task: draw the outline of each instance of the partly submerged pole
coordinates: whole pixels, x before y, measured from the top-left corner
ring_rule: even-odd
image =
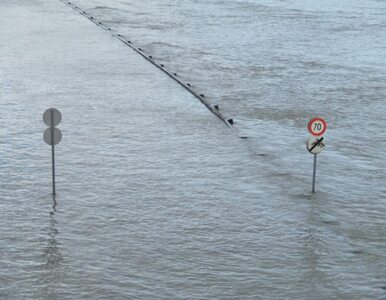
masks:
[[[58,144],[61,140],[61,132],[58,128],[54,127],[59,124],[61,120],[61,113],[56,109],[52,108],[45,111],[43,115],[43,121],[50,127],[45,130],[44,136],[44,140],[47,144],[51,145],[52,165],[52,187],[53,195],[57,194],[56,193],[55,169],[55,144]]]
[[[316,175],[316,166],[317,158],[317,154],[314,154],[314,158],[313,173],[312,189],[312,193],[315,193],[315,189]]]
[[[51,148],[52,152],[52,179],[53,191],[53,195],[57,194],[56,193],[55,182],[55,154],[54,145],[53,143]],[[53,128],[51,129],[52,131],[53,133]]]
[[[306,144],[307,145],[307,149],[310,153],[314,155],[313,175],[312,186],[312,193],[315,193],[316,171],[317,154],[321,153],[325,146],[324,137],[322,136],[326,131],[327,127],[327,123],[322,117],[316,117],[311,119],[308,123],[307,128],[308,130],[313,136],[309,138]]]
[[[50,111],[51,115],[51,135],[51,139],[52,143],[51,143],[52,161],[52,181],[53,195],[57,194],[56,193],[55,182],[55,156],[54,139],[54,125],[53,120],[54,122],[54,115],[53,117],[54,112],[52,110]]]

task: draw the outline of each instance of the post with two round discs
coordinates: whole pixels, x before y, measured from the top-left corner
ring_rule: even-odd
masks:
[[[50,108],[45,111],[43,115],[43,120],[46,125],[50,127],[45,130],[43,137],[45,142],[49,145],[51,145],[52,167],[52,181],[53,195],[57,194],[56,193],[55,178],[55,148],[54,146],[60,142],[62,138],[61,130],[55,127],[55,126],[59,124],[62,118],[61,114],[58,110],[54,108]]]
[[[314,155],[313,173],[312,188],[312,193],[315,193],[316,177],[316,169],[317,155],[323,151],[325,147],[325,139],[322,135],[326,132],[327,128],[327,123],[323,118],[318,117],[311,119],[308,123],[308,127],[307,125],[308,130],[313,136],[309,138],[306,144],[307,149],[310,153]]]

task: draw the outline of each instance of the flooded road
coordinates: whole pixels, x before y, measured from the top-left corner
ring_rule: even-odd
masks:
[[[299,299],[386,299],[386,212],[385,163],[382,150],[385,146],[386,44],[386,4],[381,1],[353,1],[337,4],[331,0],[318,5],[312,1],[110,1],[104,0],[74,1],[84,12],[112,28],[112,34],[120,34],[189,83],[211,103],[219,105],[222,113],[235,121],[234,133],[184,89],[111,35],[59,1],[38,0],[34,2],[5,0],[0,3],[0,109],[0,218],[0,298],[9,299]],[[50,149],[43,141],[42,113],[51,106],[61,110],[63,140],[57,148],[57,196],[54,202],[50,192]],[[327,118],[326,149],[318,158],[317,193],[311,196],[312,157],[305,149],[307,120],[317,114]]]

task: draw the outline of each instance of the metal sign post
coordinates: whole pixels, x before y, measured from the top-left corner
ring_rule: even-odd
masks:
[[[310,120],[307,127],[309,131],[313,136],[308,139],[307,144],[307,149],[310,153],[314,155],[313,171],[312,188],[312,193],[315,193],[316,177],[316,171],[317,155],[323,151],[325,147],[325,141],[324,137],[321,137],[325,132],[327,128],[327,124],[325,120],[319,117]]]
[[[52,164],[52,181],[53,195],[57,194],[56,193],[55,174],[55,145],[61,141],[62,136],[61,132],[58,128],[54,127],[61,122],[61,114],[58,110],[54,108],[50,108],[44,112],[43,116],[43,120],[46,125],[51,126],[45,130],[43,138],[46,143],[51,146]]]
[[[54,143],[51,143],[51,147],[52,161],[52,179],[53,191],[53,195],[57,194],[56,193],[56,189],[55,182],[56,184],[55,177],[55,154]],[[52,125],[51,126],[50,130],[51,132],[51,141],[55,140],[54,139],[54,131]]]
[[[317,156],[318,155],[314,154],[314,158],[313,173],[312,189],[312,193],[315,193],[315,189],[316,175],[316,168]]]
[[[324,138],[322,137],[323,138],[310,137],[307,142],[307,149],[310,153],[314,155],[313,175],[312,186],[312,193],[315,193],[316,171],[316,166],[317,158],[317,154],[321,153],[325,147]]]

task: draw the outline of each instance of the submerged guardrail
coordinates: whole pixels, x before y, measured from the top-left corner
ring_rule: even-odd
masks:
[[[177,74],[166,69],[164,65],[155,61],[151,55],[147,55],[141,48],[135,46],[131,41],[124,38],[121,34],[111,33],[113,37],[119,40],[140,55],[149,62],[155,66],[183,87],[188,91],[196,98],[212,113],[225,123],[229,128],[233,129],[233,119],[227,119],[219,110],[219,106],[217,105],[212,106],[205,98],[204,94],[197,92],[192,88],[190,83],[187,83],[177,77]],[[112,31],[112,29],[104,24],[103,22],[99,21],[94,17],[88,14],[88,13],[69,1],[59,0],[76,11],[81,15],[85,17],[99,27],[107,31]]]

